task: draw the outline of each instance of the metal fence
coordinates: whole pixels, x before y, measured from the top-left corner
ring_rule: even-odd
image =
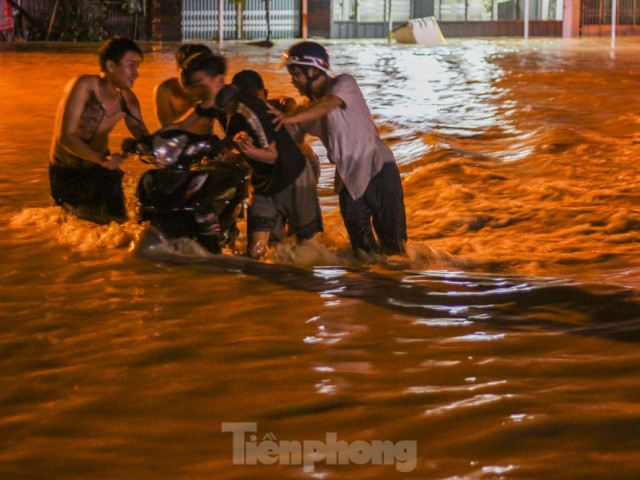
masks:
[[[13,9],[18,19],[16,23],[17,35],[30,39],[41,40],[46,38],[68,40],[86,40],[95,41],[102,40],[110,36],[121,35],[136,39],[139,33],[139,13],[129,13],[123,0],[83,0],[54,2],[54,0],[15,0],[16,5],[20,8]]]
[[[123,2],[118,0],[87,0],[80,3],[78,10],[78,25],[82,25],[82,28],[89,36],[88,40],[100,40],[117,35],[125,36],[134,39],[138,38],[139,13],[130,13],[126,10]]]
[[[140,18],[141,16],[138,12],[130,13],[124,9],[122,1],[102,1],[106,8],[106,12],[103,23],[103,27],[107,32],[108,36],[120,35],[135,39],[139,37]]]
[[[268,34],[265,0],[245,0],[239,5],[231,0],[223,0],[223,39],[230,39],[240,38],[255,39],[266,38]],[[219,13],[217,0],[182,0],[182,39],[204,40],[218,38]],[[300,0],[268,0],[271,38],[292,38],[301,36],[300,25],[301,12],[300,7]]]

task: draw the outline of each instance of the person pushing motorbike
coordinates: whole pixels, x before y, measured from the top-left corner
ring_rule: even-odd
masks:
[[[323,46],[315,42],[305,41],[294,44],[284,55],[284,60],[294,85],[299,93],[311,99],[307,107],[288,114],[270,106],[276,126],[289,125],[318,137],[326,148],[329,161],[336,166],[336,184],[339,197],[340,211],[353,249],[367,252],[404,253],[407,239],[405,206],[401,179],[393,153],[380,137],[379,133],[363,95],[354,77],[349,74],[342,74],[334,77],[329,74],[329,54]],[[379,247],[374,236],[374,229],[380,243]]]

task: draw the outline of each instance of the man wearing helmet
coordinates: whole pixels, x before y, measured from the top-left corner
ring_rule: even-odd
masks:
[[[294,85],[300,93],[310,99],[308,106],[289,115],[272,107],[271,112],[275,117],[274,122],[279,126],[285,124],[320,138],[327,151],[328,158],[336,167],[336,184],[339,197],[340,210],[353,248],[368,252],[403,253],[407,239],[404,200],[400,176],[392,151],[382,140],[362,93],[354,77],[346,73],[333,77],[329,75],[329,57],[325,48],[316,42],[304,41],[292,46],[284,57]],[[374,229],[380,243],[380,249],[373,233]]]

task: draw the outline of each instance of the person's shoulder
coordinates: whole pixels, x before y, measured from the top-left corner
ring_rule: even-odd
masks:
[[[65,90],[65,95],[69,98],[81,98],[87,95],[92,91],[98,90],[100,76],[96,75],[81,75],[72,78],[68,81]]]
[[[95,88],[98,86],[100,78],[98,75],[84,74],[85,75],[80,75],[73,78],[69,80],[68,84],[77,87],[85,88],[86,87]]]
[[[342,86],[343,85],[358,86],[358,82],[354,76],[349,73],[341,73],[340,75],[336,75],[333,79],[334,85],[338,85]]]
[[[156,85],[156,91],[162,91],[173,92],[181,89],[178,78],[176,77],[171,77],[164,80]]]
[[[262,99],[252,95],[244,94],[240,93],[238,96],[239,103],[259,117],[262,120],[270,124],[271,122],[267,119],[270,115],[268,107],[267,102]]]
[[[136,94],[132,91],[134,90],[122,90],[121,93],[122,96],[127,103],[138,103],[138,100]]]
[[[341,92],[345,93],[350,91],[354,92],[360,88],[357,81],[353,75],[347,73],[343,73],[333,77],[331,83],[329,87],[329,92]]]
[[[159,83],[158,85],[168,87],[166,86],[171,86],[179,84],[179,80],[176,76],[167,78]]]
[[[93,84],[98,83],[101,77],[99,75],[93,74],[83,74],[76,77],[75,78],[76,81],[80,82],[95,83]]]

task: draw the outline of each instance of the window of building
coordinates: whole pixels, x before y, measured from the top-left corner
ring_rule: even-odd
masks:
[[[351,21],[355,20],[356,14],[356,0],[334,0],[334,21]]]
[[[334,21],[352,21],[357,19],[358,22],[385,22],[388,18],[388,0],[334,0],[333,6],[334,6],[333,15]],[[393,21],[398,22],[405,21],[410,18],[411,4],[411,0],[391,0]]]
[[[392,10],[392,20],[395,22],[401,22],[406,21],[410,19],[411,5],[411,0],[391,0]]]
[[[386,6],[384,0],[358,0],[357,18],[358,22],[377,22],[384,21],[386,17],[385,12],[385,8]]]

